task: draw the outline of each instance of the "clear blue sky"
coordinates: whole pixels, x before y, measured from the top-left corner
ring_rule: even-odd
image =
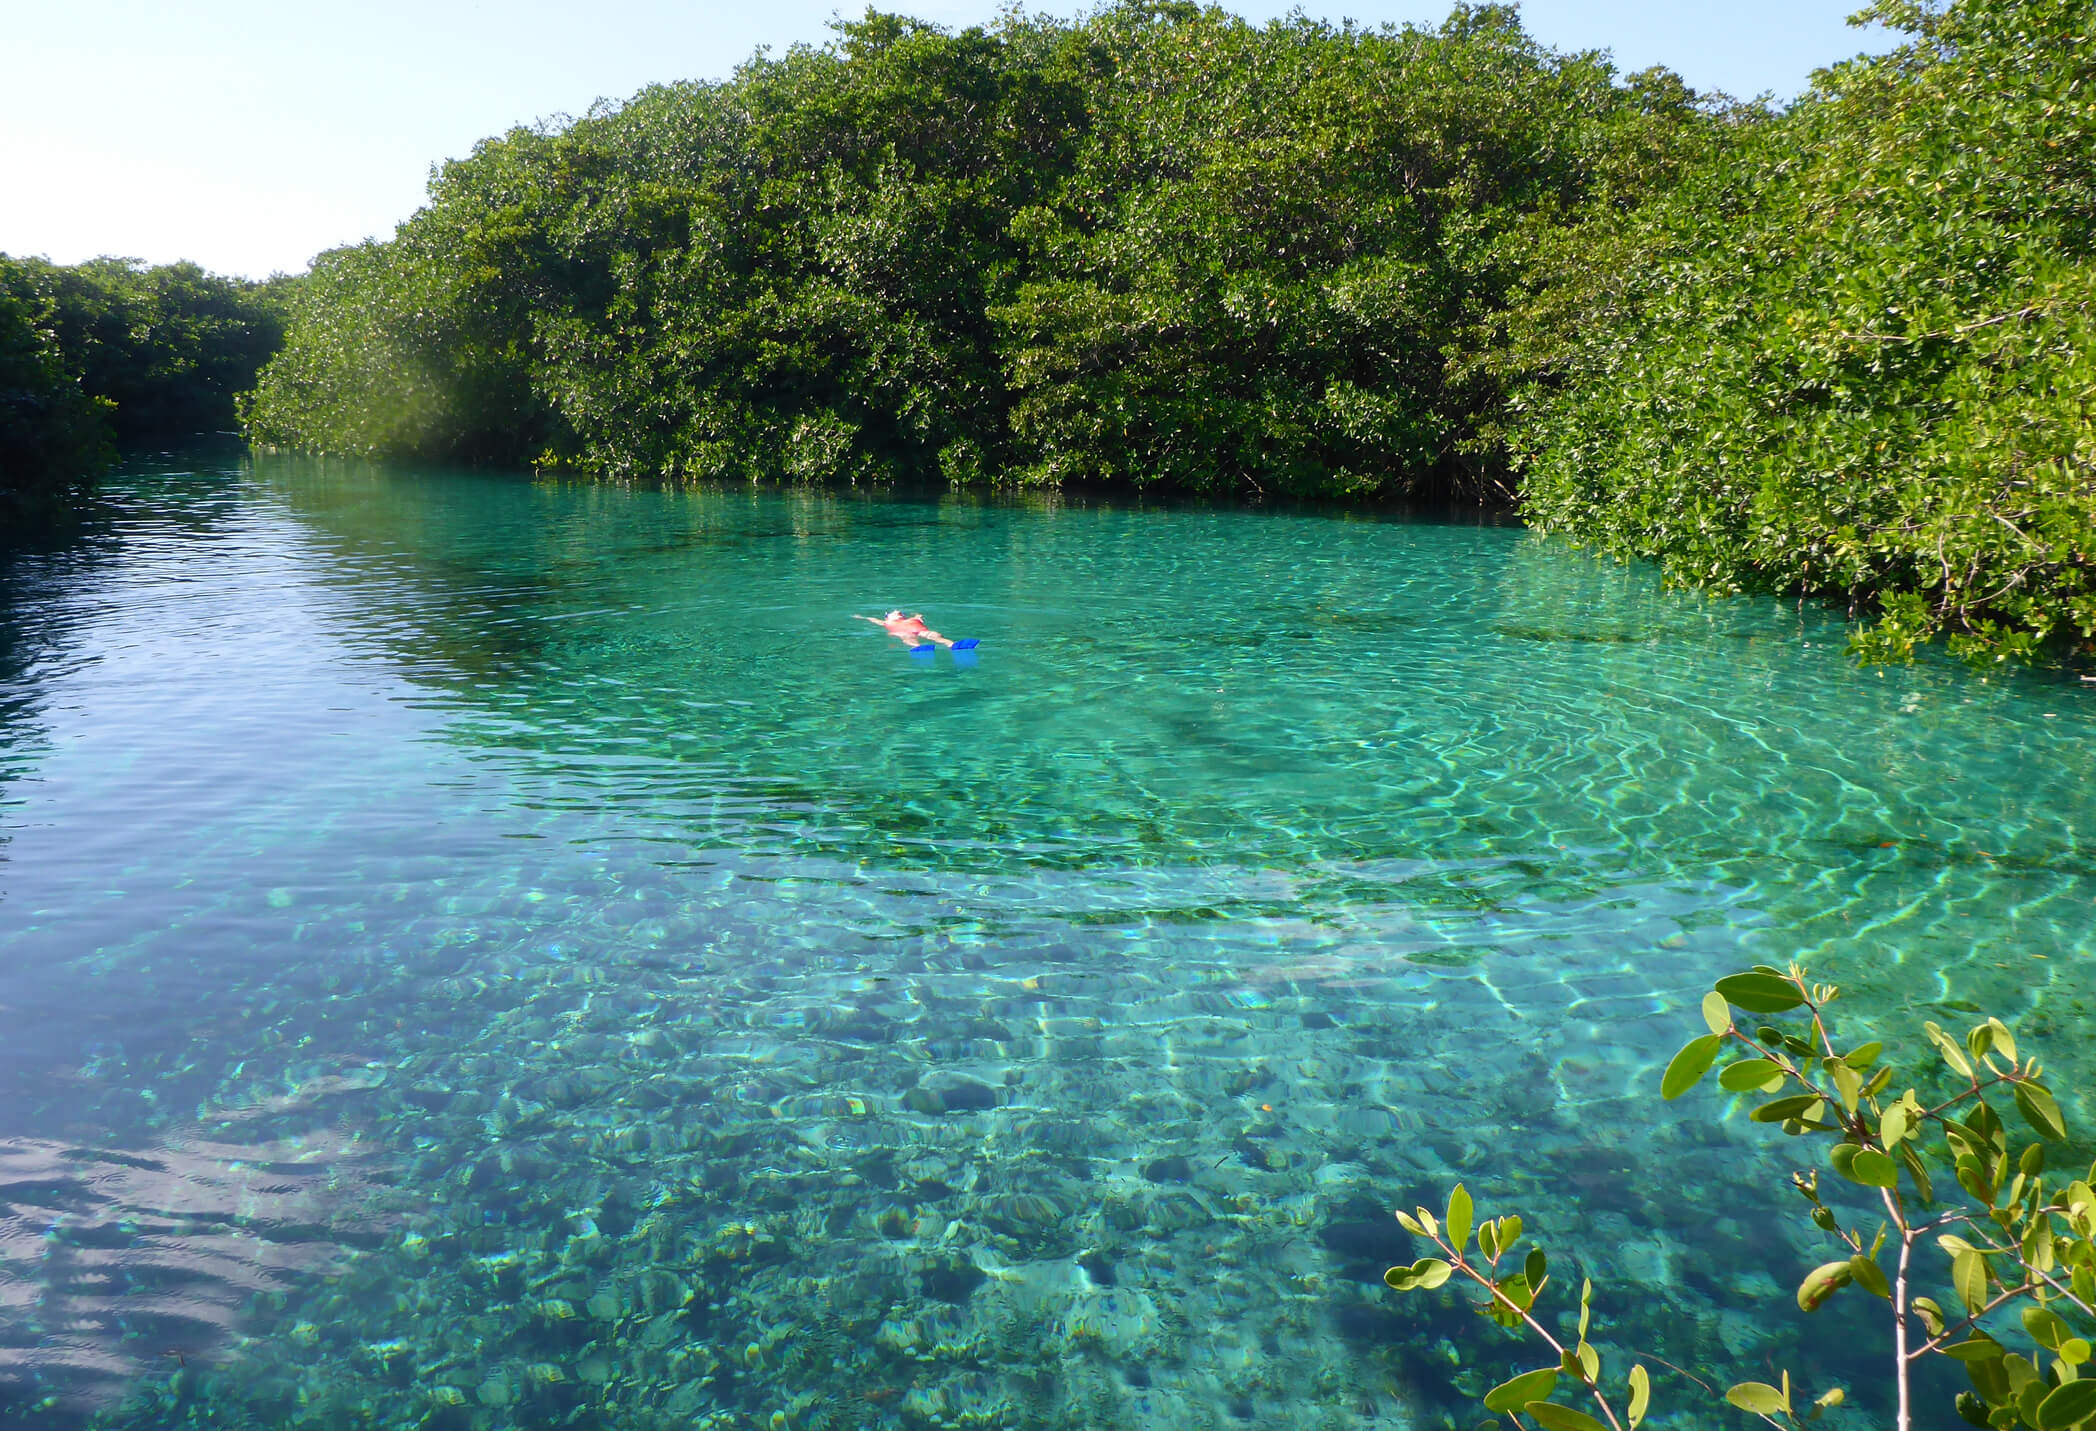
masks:
[[[10,8],[0,100],[0,253],[43,254],[65,263],[108,252],[160,262],[189,258],[222,272],[256,276],[302,269],[315,251],[389,231],[420,204],[429,167],[516,123],[585,110],[598,96],[624,98],[650,82],[723,76],[758,47],[822,41],[835,0],[785,0],[729,6],[690,0],[486,0],[360,0],[354,6],[259,0],[46,0]],[[1754,5],[1671,0],[1532,0],[1522,8],[1530,32],[1555,48],[1611,50],[1625,72],[1664,62],[1698,88],[1793,98],[1815,68],[1892,40],[1846,27],[1844,0],[1764,0]],[[1438,23],[1450,7],[1438,0],[1305,0],[1308,14],[1367,23]],[[884,7],[950,26],[992,20],[997,0],[930,0]],[[1243,0],[1229,7],[1260,21],[1295,7],[1266,0]]]

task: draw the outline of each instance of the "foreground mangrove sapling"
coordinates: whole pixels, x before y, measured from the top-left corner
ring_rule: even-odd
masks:
[[[1975,1426],[2053,1431],[2096,1425],[2096,1372],[2086,1328],[2096,1322],[2096,1176],[2047,1180],[2045,1143],[2065,1140],[2064,1119],[2035,1059],[2021,1059],[2009,1028],[1992,1017],[1974,1027],[1961,1044],[1931,1022],[1924,1029],[1952,1080],[1938,1096],[1890,1089],[1895,1076],[1878,1042],[1839,1047],[1825,1013],[1839,989],[1811,982],[1796,964],[1786,971],[1764,966],[1719,980],[1701,1004],[1708,1031],[1679,1050],[1662,1075],[1660,1096],[1675,1099],[1703,1080],[1729,1042],[1744,1053],[1717,1074],[1724,1090],[1767,1098],[1749,1116],[1795,1137],[1823,1139],[1826,1171],[1866,1190],[1883,1215],[1868,1233],[1822,1197],[1820,1168],[1792,1173],[1792,1184],[1841,1253],[1805,1275],[1795,1299],[1809,1313],[1851,1285],[1890,1304],[1891,1373],[1899,1431],[1911,1427],[1910,1372],[1920,1358],[1940,1354],[1962,1362],[1972,1386],[1955,1401],[1959,1416]],[[1584,1285],[1570,1346],[1536,1314],[1549,1266],[1540,1247],[1514,1258],[1524,1225],[1516,1214],[1476,1222],[1470,1193],[1458,1184],[1439,1219],[1423,1208],[1396,1217],[1442,1253],[1387,1271],[1385,1281],[1398,1291],[1431,1290],[1460,1274],[1487,1291],[1478,1312],[1511,1329],[1526,1328],[1556,1355],[1556,1363],[1515,1375],[1485,1395],[1486,1408],[1548,1431],[1626,1431],[1641,1424],[1650,1404],[1650,1373],[1635,1364],[1616,1386],[1587,1337],[1591,1283]],[[1745,1382],[1728,1389],[1725,1401],[1774,1426],[1801,1425],[1844,1399],[1839,1388],[1805,1404],[1784,1372],[1777,1383]],[[1943,1254],[1953,1307],[1915,1292],[1917,1250],[1932,1244]],[[2037,1137],[2018,1145],[1994,1103],[2005,1097]],[[1739,1014],[1803,1019],[1793,1028],[1740,1023]],[[1566,1381],[1592,1411],[1548,1399]],[[1963,1198],[1939,1205],[1939,1182],[1946,1171]]]

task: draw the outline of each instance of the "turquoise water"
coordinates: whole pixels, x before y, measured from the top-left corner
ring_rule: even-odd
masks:
[[[1820,1381],[1868,1376],[1869,1308],[1797,1315],[1788,1290],[1825,1247],[1776,1190],[1795,1150],[1706,1090],[1662,1109],[1652,1090],[1713,975],[1799,956],[1848,987],[1856,1021],[1891,1032],[1998,1011],[2086,1087],[2096,688],[2034,675],[1984,681],[1942,664],[1858,672],[1834,615],[1791,603],[1689,597],[1506,524],[1070,502],[612,489],[277,459],[141,463],[86,530],[0,557],[0,1413],[30,1425],[345,1427],[1467,1427],[1480,1390],[1535,1356],[1447,1301],[1387,1293],[1379,1272],[1411,1245],[1386,1214],[1467,1181],[1486,1212],[1518,1207],[1571,1274],[1589,1269],[1612,1369],[1638,1351],[1726,1379],[1782,1365]],[[914,657],[852,615],[903,604],[982,644],[977,661]],[[1660,1377],[1676,1426],[1732,1424],[1687,1382]]]

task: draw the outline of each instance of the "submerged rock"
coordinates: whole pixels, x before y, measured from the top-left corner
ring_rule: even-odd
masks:
[[[933,1083],[920,1084],[903,1095],[903,1105],[913,1111],[933,1115],[954,1112],[991,1110],[1001,1105],[996,1089],[967,1078],[952,1078]]]
[[[919,1283],[924,1295],[939,1302],[957,1305],[965,1303],[987,1279],[987,1274],[972,1261],[964,1258],[946,1258],[933,1262],[919,1272]]]
[[[1191,1162],[1183,1156],[1174,1155],[1154,1160],[1143,1167],[1143,1178],[1153,1183],[1186,1183],[1192,1180],[1194,1172]]]
[[[1057,1200],[1039,1193],[1011,1193],[984,1199],[974,1211],[989,1232],[1014,1244],[1021,1257],[1053,1256],[1056,1248],[1066,1248],[1076,1233],[1069,1223],[1069,1211]]]

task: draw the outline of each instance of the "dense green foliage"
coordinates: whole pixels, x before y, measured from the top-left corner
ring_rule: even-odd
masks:
[[[1510,9],[1462,9],[1438,32],[1337,33],[1300,21],[1258,30],[1210,11],[1179,14],[1167,25],[1112,14],[1095,26],[1113,63],[1091,94],[1092,122],[1075,169],[1052,203],[1020,215],[1026,274],[1013,302],[997,310],[1017,400],[1012,416],[1026,475],[1057,480],[1131,478],[1183,486],[1370,493],[1429,485],[1477,492],[1491,470],[1477,441],[1498,394],[1455,358],[1491,337],[1482,325],[1503,310],[1545,218],[1562,226],[1647,193],[1667,174],[1666,149],[1694,115],[1685,89],[1664,75],[1621,85],[1598,57],[1552,55],[1524,37]]]
[[[1744,127],[1670,193],[1567,262],[1553,287],[1563,345],[1536,366],[1549,383],[1532,391],[1525,497],[1531,519],[1621,554],[1651,557],[1696,584],[1823,593],[1878,605],[1889,618],[1863,638],[1868,651],[1895,657],[1943,626],[1972,652],[2027,653],[2049,634],[2096,635],[2096,205],[2096,8],[2082,0],[1964,0],[1938,16],[1899,0],[1875,13],[1914,32],[1912,43],[1885,59],[1837,67],[1778,122]]]
[[[0,514],[20,504],[48,502],[96,473],[109,459],[105,404],[92,400],[66,370],[50,320],[50,309],[19,276],[17,265],[0,256]]]
[[[2026,656],[2048,639],[2096,636],[2090,286],[2096,207],[2096,57],[2090,0],[1963,0],[1941,12],[1891,0],[1873,12],[1911,35],[1896,53],[1832,68],[1787,112],[1700,99],[1664,70],[1623,78],[1598,56],[1554,53],[1526,38],[1510,6],[1460,6],[1441,28],[1363,31],[1295,19],[1263,27],[1172,0],[1128,0],[1069,23],[1022,15],[958,34],[871,12],[828,47],[755,60],[724,83],[658,87],[563,126],[513,131],[442,169],[426,206],[388,242],[325,254],[295,297],[289,339],[246,411],[258,440],[325,451],[521,460],[616,475],[1133,483],[1219,491],[1516,497],[1538,524],[1708,586],[1834,595],[1885,617],[1862,640],[1885,657],[1945,628],[1974,652]]]
[[[848,480],[932,468],[944,453],[957,473],[972,471],[1003,424],[1004,397],[987,309],[990,293],[1011,283],[1009,218],[1066,164],[1082,106],[1051,55],[971,31],[958,37],[890,18],[868,18],[831,51],[800,50],[746,67],[730,84],[659,87],[556,132],[515,131],[442,170],[429,204],[390,243],[324,255],[296,300],[289,350],[269,371],[250,411],[251,432],[268,442],[366,454],[423,453],[564,461],[609,474],[739,475]]]
[[[108,462],[115,443],[135,443],[232,429],[238,421],[234,402],[281,343],[283,327],[276,297],[264,286],[212,275],[189,263],[149,268],[121,259],[102,259],[71,267],[0,255],[0,501],[47,500],[94,476]]]
[[[1481,488],[1491,468],[1478,417],[1496,408],[1496,374],[1448,362],[1502,309],[1540,224],[1635,201],[1666,177],[1673,130],[1701,121],[1685,89],[1664,79],[1623,85],[1597,57],[1555,55],[1524,37],[1510,8],[1464,7],[1439,31],[1356,32],[1296,20],[1259,29],[1212,9],[1133,3],[1070,24],[1021,17],[957,35],[881,14],[842,26],[835,46],[755,61],[726,82],[659,88],[555,131],[514,131],[442,170],[427,206],[388,243],[326,255],[298,298],[289,351],[269,370],[249,414],[259,439],[326,450],[548,458],[611,474],[750,475],[843,480],[926,472],[1027,481],[1105,480],[1320,493]]]
[[[38,288],[49,295],[55,336],[68,367],[88,393],[114,403],[113,424],[117,440],[127,443],[236,429],[235,398],[253,385],[259,370],[281,345],[283,326],[278,303],[269,286],[215,275],[189,263],[147,267],[128,260],[105,258],[66,268],[34,260],[25,264]]]

